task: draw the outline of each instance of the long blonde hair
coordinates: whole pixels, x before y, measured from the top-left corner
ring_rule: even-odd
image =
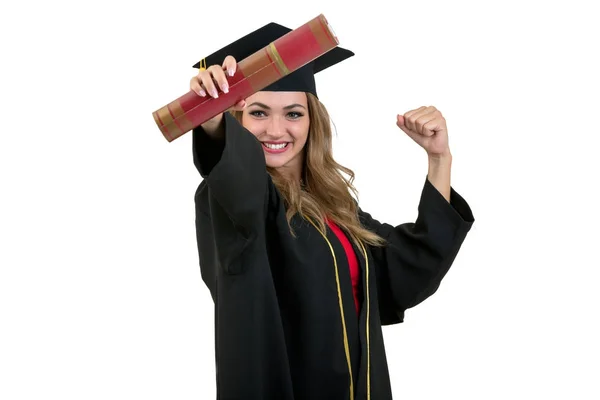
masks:
[[[341,165],[334,160],[332,150],[332,133],[329,115],[324,105],[311,93],[306,93],[307,97],[310,124],[307,141],[304,150],[305,154],[302,172],[303,185],[296,181],[288,179],[274,168],[266,167],[272,178],[273,182],[281,194],[286,206],[286,217],[289,225],[293,216],[297,213],[304,218],[310,218],[325,233],[325,217],[334,222],[348,232],[354,242],[359,246],[359,242],[370,245],[379,246],[384,244],[385,240],[373,232],[362,227],[358,217],[358,206],[351,193],[358,199],[358,193],[353,184],[355,173],[350,169]],[[234,117],[241,123],[243,111],[231,111]],[[295,233],[290,225],[291,234]]]

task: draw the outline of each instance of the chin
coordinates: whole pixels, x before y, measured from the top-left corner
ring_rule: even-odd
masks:
[[[265,155],[266,161],[267,166],[273,168],[279,168],[287,164],[290,160],[294,158],[294,144],[291,142],[263,142],[262,144]]]
[[[271,168],[279,168],[285,165],[290,160],[284,159],[280,159],[267,155],[266,158],[266,165]]]

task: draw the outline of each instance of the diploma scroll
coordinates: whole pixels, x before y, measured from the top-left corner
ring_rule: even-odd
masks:
[[[323,15],[322,14],[298,28],[289,32],[253,54],[242,60],[238,60],[236,72],[233,77],[227,76],[229,87],[229,93],[219,93],[219,98],[213,98],[209,95],[202,97],[191,90],[187,93],[163,107],[153,112],[154,120],[166,139],[171,142],[186,133],[217,115],[224,112],[240,101],[248,97],[307,64],[334,48],[340,43]]]

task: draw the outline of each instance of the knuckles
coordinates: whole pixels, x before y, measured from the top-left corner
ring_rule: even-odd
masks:
[[[446,121],[441,112],[436,107],[429,105],[431,106],[422,106],[404,114],[405,124],[408,128],[420,132],[429,136],[434,133],[425,127],[432,124],[440,124],[445,125]]]

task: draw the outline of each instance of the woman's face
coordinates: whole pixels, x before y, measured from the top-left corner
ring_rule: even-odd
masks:
[[[308,111],[307,97],[304,92],[274,92],[260,91],[247,98],[242,118],[242,125],[256,136],[261,143],[265,154],[267,166],[284,169],[298,177],[300,176],[304,154],[303,149],[306,143],[310,123]]]

